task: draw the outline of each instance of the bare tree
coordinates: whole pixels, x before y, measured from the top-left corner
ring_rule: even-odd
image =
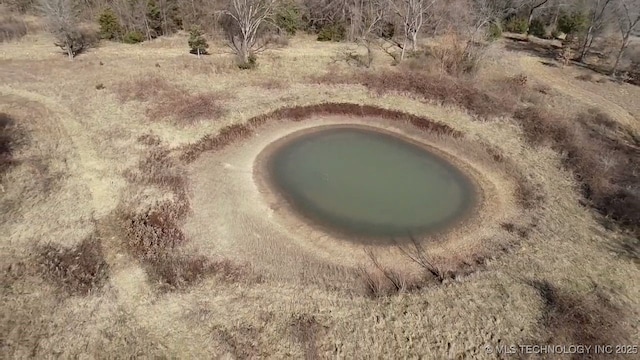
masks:
[[[612,0],[591,0],[591,16],[581,49],[580,54],[580,61],[583,63],[589,50],[590,49],[594,39],[594,32],[598,30],[602,25],[606,17],[609,6],[612,4]]]
[[[549,0],[539,0],[534,3],[531,6],[529,10],[528,20],[527,24],[528,26],[527,33],[529,33],[530,32],[531,24],[533,20],[534,12],[549,2]]]
[[[632,34],[640,22],[640,0],[619,0],[620,3],[615,12],[617,16],[621,39],[621,45],[611,72],[612,76],[615,76],[621,59],[630,42],[630,39]]]
[[[48,28],[55,38],[55,45],[63,49],[71,60],[78,54],[84,50],[88,45],[78,27],[79,20],[78,17],[79,12],[75,2],[72,0],[42,0],[40,4],[40,8],[46,19]]]
[[[369,68],[373,60],[372,44],[377,40],[376,31],[385,15],[387,0],[351,0],[350,8],[352,23],[352,28],[355,33],[355,38],[359,45],[363,46],[367,52],[367,56],[364,65]]]
[[[273,13],[275,0],[232,0],[230,9],[223,12],[232,20],[225,30],[227,34],[230,47],[235,51],[241,64],[247,64],[251,55],[262,48],[264,44],[260,43],[259,31],[261,27]]]
[[[398,17],[402,20],[404,35],[403,43],[402,47],[401,60],[405,59],[404,58],[408,40],[411,44],[412,51],[415,51],[417,46],[417,38],[421,29],[425,22],[425,16],[427,15],[427,11],[435,4],[437,0],[390,0],[390,3]]]

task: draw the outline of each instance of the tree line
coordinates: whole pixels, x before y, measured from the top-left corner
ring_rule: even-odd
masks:
[[[237,53],[240,64],[249,64],[257,53],[266,47],[273,36],[288,36],[300,31],[316,34],[319,41],[348,41],[362,44],[370,54],[372,46],[379,46],[402,62],[408,52],[416,51],[419,38],[450,33],[467,40],[465,47],[471,48],[480,41],[499,37],[503,30],[544,38],[558,38],[575,49],[577,61],[585,61],[593,46],[607,40],[607,51],[615,53],[611,71],[615,73],[634,36],[640,32],[640,0],[0,0],[15,11],[26,12],[40,12],[47,18],[50,30],[56,37],[58,45],[72,57],[84,48],[79,24],[84,21],[98,22],[100,26],[100,37],[108,40],[134,43],[172,34],[179,30],[190,30],[196,34],[192,42],[201,46],[196,46],[198,54],[206,50],[200,38],[204,33],[224,35],[228,45]]]

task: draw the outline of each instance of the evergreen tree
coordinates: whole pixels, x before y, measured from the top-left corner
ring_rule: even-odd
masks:
[[[146,18],[148,29],[148,36],[149,40],[158,36],[163,35],[162,26],[162,21],[161,12],[155,0],[149,0],[147,3],[147,7]]]
[[[102,39],[113,40],[120,40],[122,36],[122,28],[115,13],[111,8],[107,8],[101,13],[99,17],[98,22],[100,26],[100,36]]]
[[[201,54],[206,54],[206,50],[209,46],[204,38],[203,33],[199,27],[194,26],[190,31],[190,36],[188,42],[188,44],[191,49],[190,53],[197,54],[199,58]]]

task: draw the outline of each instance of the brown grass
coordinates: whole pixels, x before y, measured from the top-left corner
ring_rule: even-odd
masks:
[[[148,107],[147,114],[150,119],[174,119],[179,123],[188,125],[200,120],[211,118],[215,119],[220,117],[226,112],[224,108],[220,103],[222,98],[221,94],[213,93],[197,94],[193,95],[182,93],[176,93],[160,101],[156,105]]]
[[[335,83],[358,83],[378,92],[400,91],[418,95],[428,99],[459,106],[483,118],[495,116],[511,116],[522,126],[527,140],[533,144],[548,144],[565,155],[565,164],[574,171],[583,188],[583,195],[597,211],[635,233],[640,231],[640,212],[639,165],[636,159],[640,158],[640,143],[637,136],[632,131],[623,129],[618,125],[603,134],[589,127],[595,124],[604,129],[611,128],[616,122],[600,112],[591,111],[581,115],[578,119],[568,119],[545,111],[541,105],[527,106],[518,101],[524,93],[529,91],[526,78],[518,76],[486,85],[483,89],[476,84],[442,75],[438,76],[405,70],[374,73],[370,72],[347,76],[331,73],[318,79],[322,82]],[[536,188],[519,187],[520,199],[535,199]],[[626,141],[620,142],[620,133]]]
[[[14,153],[18,147],[24,143],[25,135],[18,127],[14,119],[7,114],[3,113],[0,113],[0,176],[2,176],[11,166],[15,164]]]
[[[95,234],[86,238],[78,245],[72,248],[63,248],[57,245],[49,244],[41,248],[39,252],[38,260],[40,272],[47,278],[71,294],[76,295],[86,295],[100,288],[106,281],[108,277],[109,268],[104,258],[102,250],[101,239]]]
[[[577,76],[576,79],[579,80],[589,82],[595,82],[598,80],[594,75],[590,73],[585,73],[587,74],[582,74]]]
[[[248,266],[238,265],[226,259],[213,260],[200,255],[183,251],[182,247],[188,240],[181,228],[183,222],[190,210],[188,195],[188,183],[182,169],[171,157],[168,150],[160,146],[152,146],[134,170],[127,171],[125,175],[129,182],[145,186],[156,186],[173,193],[173,198],[154,205],[145,211],[132,211],[122,204],[116,211],[116,218],[126,247],[132,255],[142,263],[153,280],[159,284],[160,289],[166,291],[183,289],[196,283],[208,276],[215,275],[226,281],[237,281],[249,275]]]
[[[151,146],[155,146],[160,145],[162,141],[161,140],[157,135],[151,134],[144,134],[140,136],[137,139],[138,142],[144,145]]]
[[[8,16],[4,15],[0,17],[0,43],[19,39],[27,34],[28,30],[27,24],[24,21],[13,16]]]
[[[325,329],[323,327],[313,315],[301,314],[293,317],[290,324],[290,329],[293,339],[303,347],[305,360],[317,359],[321,358],[318,347],[318,340],[320,336],[322,336]]]
[[[149,75],[130,81],[123,82],[117,85],[115,89],[117,98],[122,102],[135,101],[151,101],[160,98],[170,97],[182,92],[177,86],[170,83],[166,80],[158,76]]]
[[[125,177],[131,182],[146,185],[153,185],[179,193],[183,193],[187,188],[187,182],[182,169],[170,155],[169,149],[159,146],[152,146],[144,157],[139,162],[136,167],[125,172]]]
[[[281,90],[290,88],[291,84],[285,81],[285,80],[274,78],[269,78],[257,82],[256,85],[260,87],[261,88],[269,90]]]
[[[216,135],[207,135],[197,142],[184,147],[180,159],[190,163],[204,152],[219,149],[228,145],[232,142],[250,136],[256,128],[269,121],[288,119],[294,121],[301,121],[317,115],[336,115],[373,116],[407,122],[422,130],[455,137],[461,137],[461,133],[444,124],[425,118],[401,112],[381,108],[373,106],[347,103],[324,103],[313,105],[281,108],[272,112],[254,117],[248,120],[246,124],[235,124],[224,128]]]
[[[120,83],[116,88],[116,94],[120,101],[124,102],[133,101],[147,102],[147,117],[153,121],[170,119],[181,125],[190,125],[197,121],[209,118],[217,118],[223,115],[226,111],[221,103],[224,96],[218,93],[213,93],[192,94],[160,77],[150,75],[131,81]]]
[[[556,116],[539,108],[526,108],[516,112],[514,117],[522,125],[527,140],[533,144],[546,143],[561,153],[566,166],[573,171],[582,187],[582,193],[594,208],[607,218],[615,221],[620,225],[634,233],[640,232],[640,163],[640,149],[637,138],[632,131],[624,129],[614,121],[601,112],[593,110],[579,115],[577,119],[568,119]]]
[[[486,92],[478,88],[476,84],[470,80],[456,78],[445,75],[410,71],[405,69],[404,71],[364,72],[354,75],[347,75],[332,73],[316,78],[317,82],[334,84],[338,83],[353,83],[360,84],[371,90],[381,93],[397,92],[417,95],[427,100],[450,105],[455,105],[465,109],[483,118],[509,115],[517,108],[517,99],[512,97],[505,97],[511,92],[505,91],[499,94]]]
[[[620,324],[620,319],[624,318],[622,310],[612,304],[601,289],[594,287],[589,293],[580,295],[559,289],[546,281],[533,281],[529,283],[540,293],[544,303],[541,321],[541,325],[546,329],[547,337],[541,341],[547,344],[577,344],[594,346],[601,345],[624,344],[628,343],[628,335]],[[573,358],[580,359],[582,355],[575,354]]]

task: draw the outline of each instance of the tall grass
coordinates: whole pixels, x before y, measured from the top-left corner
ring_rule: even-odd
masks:
[[[189,125],[197,121],[205,119],[215,119],[227,113],[221,101],[226,97],[218,93],[210,93],[192,94],[160,77],[153,75],[148,75],[134,80],[121,83],[116,86],[116,96],[123,102],[136,101],[145,102],[147,107],[146,113],[148,118],[153,121],[162,120],[173,120],[176,124]]]
[[[172,198],[155,204],[143,210],[133,210],[124,203],[116,210],[117,224],[126,247],[133,256],[141,262],[152,279],[159,285],[160,289],[167,291],[183,289],[196,283],[208,276],[215,276],[226,281],[237,281],[246,277],[249,272],[248,266],[234,263],[225,258],[213,259],[184,250],[183,246],[188,240],[181,227],[190,210],[190,204],[188,196],[188,182],[182,168],[166,149],[152,139],[151,146],[135,168],[126,172],[125,176],[130,183],[145,187],[150,186],[158,187],[172,194]]]
[[[216,150],[226,146],[232,142],[250,136],[256,128],[270,121],[285,119],[293,121],[301,121],[317,115],[341,115],[374,116],[399,121],[407,122],[424,131],[456,137],[463,136],[460,132],[442,123],[414,115],[367,105],[363,105],[347,103],[324,103],[312,105],[281,108],[270,113],[257,116],[248,120],[246,124],[236,124],[225,127],[217,134],[206,135],[197,142],[183,147],[180,159],[190,163],[207,151]]]
[[[44,276],[60,286],[68,292],[75,295],[85,295],[101,287],[105,283],[108,278],[109,267],[105,260],[102,249],[102,245],[99,237],[95,233],[86,238],[78,245],[72,248],[63,248],[56,245],[48,244],[40,249],[38,257],[39,270]]]
[[[542,343],[553,344],[579,344],[588,346],[618,344],[622,344],[628,341],[628,335],[620,321],[624,316],[621,309],[612,304],[600,289],[595,288],[590,293],[578,295],[558,288],[547,281],[536,280],[529,282],[539,293],[543,300],[544,307],[540,321],[547,333],[547,337],[542,339]]]
[[[0,43],[5,42],[16,40],[21,38],[27,34],[28,30],[27,24],[22,20],[10,15],[0,15]]]

